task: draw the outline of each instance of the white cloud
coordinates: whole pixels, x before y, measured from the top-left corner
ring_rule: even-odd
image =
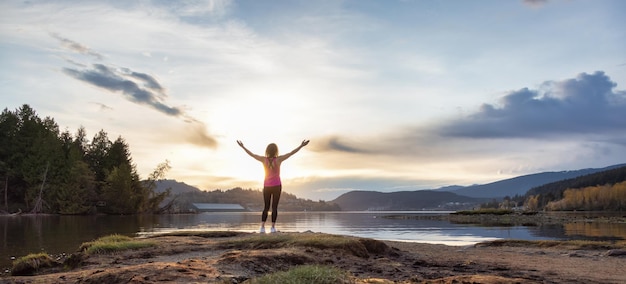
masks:
[[[448,183],[472,183],[541,170],[557,170],[606,165],[625,160],[622,114],[624,110],[623,17],[613,12],[623,10],[623,2],[556,1],[535,10],[507,0],[494,5],[460,2],[456,3],[351,1],[267,1],[56,1],[0,2],[0,55],[5,66],[0,72],[0,96],[9,109],[28,102],[40,113],[55,117],[61,126],[74,129],[83,124],[91,134],[103,128],[114,137],[121,135],[129,142],[140,171],[145,173],[167,158],[173,163],[172,177],[207,188],[257,184],[261,170],[241,156],[233,140],[242,139],[260,150],[270,141],[286,148],[306,137],[313,141],[285,170],[286,178],[294,181],[287,191],[310,192],[358,189],[430,188]],[[212,150],[196,146],[210,137],[221,146]],[[571,79],[576,73],[603,69],[604,73],[585,73]],[[546,1],[524,1],[536,5]]]

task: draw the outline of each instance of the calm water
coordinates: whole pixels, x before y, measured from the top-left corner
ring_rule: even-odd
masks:
[[[579,223],[534,227],[517,226],[509,227],[487,227],[455,224],[445,221],[406,219],[386,219],[384,215],[407,214],[433,214],[433,212],[280,212],[277,229],[284,232],[301,232],[308,231],[355,236],[386,240],[433,243],[453,245],[466,245],[494,239],[554,240],[579,239],[626,239],[626,224]],[[119,234],[131,236],[141,236],[178,230],[227,230],[255,232],[259,229],[260,213],[246,213],[207,213],[188,215],[120,216],[0,216],[0,267],[10,266],[11,257],[23,256],[29,253],[44,251],[51,254],[68,253],[74,252],[81,243],[106,235]]]

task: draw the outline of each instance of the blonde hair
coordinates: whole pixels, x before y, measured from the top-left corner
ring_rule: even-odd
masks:
[[[278,148],[276,144],[274,143],[270,143],[266,148],[265,154],[266,158],[268,158],[267,162],[270,169],[272,169],[275,167],[276,161],[273,159],[276,158],[278,155]]]
[[[275,143],[271,143],[266,147],[265,156],[269,158],[276,158],[278,155],[278,148],[276,144]]]

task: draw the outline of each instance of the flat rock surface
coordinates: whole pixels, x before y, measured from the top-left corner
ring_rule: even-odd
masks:
[[[71,270],[61,267],[43,269],[33,276],[13,276],[0,278],[0,283],[237,283],[269,273],[287,270],[299,265],[310,264],[329,265],[349,272],[353,283],[626,283],[626,257],[620,255],[612,256],[605,250],[576,250],[564,248],[546,248],[515,246],[491,246],[481,245],[461,247],[420,243],[382,241],[354,238],[359,246],[333,247],[296,245],[278,242],[256,242],[276,236],[244,233],[236,233],[232,236],[161,236],[148,239],[157,246],[109,254],[83,256],[81,265]],[[312,233],[280,233],[275,235],[288,238],[299,238]]]

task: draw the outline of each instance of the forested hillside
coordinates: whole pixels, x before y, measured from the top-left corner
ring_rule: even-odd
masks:
[[[420,190],[416,191],[388,192],[360,191],[352,191],[344,194],[332,201],[338,204],[343,210],[351,211],[372,210],[450,210],[467,209],[486,201],[488,199],[475,198],[458,195],[454,193],[428,190]]]
[[[555,172],[545,172],[526,175],[498,181],[489,184],[475,185],[459,188],[451,191],[457,194],[471,197],[488,198],[493,198],[500,199],[506,197],[512,197],[517,195],[524,196],[530,189],[550,183],[587,175],[620,167],[620,164],[603,168],[592,168],[576,170]]]
[[[566,180],[551,183],[530,189],[526,194],[527,206],[533,209],[572,210],[626,210],[626,193],[623,184],[626,179],[626,165],[621,167]],[[565,201],[558,203],[559,201],[565,199]]]
[[[129,146],[121,136],[111,142],[104,130],[99,131],[89,142],[85,128],[80,127],[73,136],[68,130],[62,131],[52,117],[40,118],[34,109],[26,104],[14,111],[6,109],[0,114],[0,188],[1,196],[0,211],[8,213],[17,211],[39,213],[83,214],[100,212],[112,214],[127,214],[156,211],[161,201],[167,196],[169,192],[154,193],[155,181],[160,178],[168,168],[167,163],[159,165],[146,182],[142,182],[132,161]]]
[[[239,204],[251,211],[260,211],[263,207],[263,196],[261,190],[235,188],[229,190],[199,191],[191,191],[183,192],[175,196],[174,209],[179,212],[186,212],[193,208],[191,203],[228,203]],[[282,191],[280,198],[280,211],[339,211],[342,209],[336,204],[331,202],[306,200],[297,198],[295,195]]]

